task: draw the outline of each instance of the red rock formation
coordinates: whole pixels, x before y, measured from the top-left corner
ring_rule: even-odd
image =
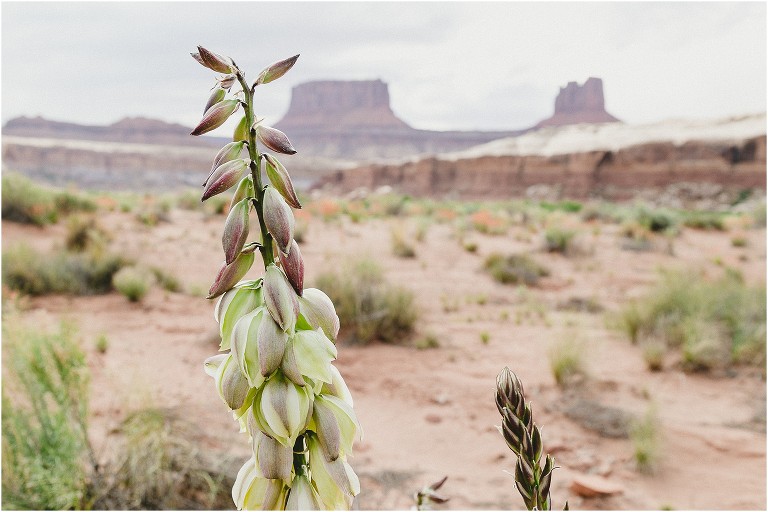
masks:
[[[591,77],[581,86],[574,82],[569,82],[565,88],[561,87],[555,102],[555,111],[553,116],[538,123],[534,128],[539,128],[547,126],[559,126],[571,124],[615,122],[620,121],[606,111],[604,105],[603,83],[600,78]]]
[[[276,126],[283,131],[291,128],[327,130],[337,131],[341,128],[354,129],[366,128],[387,129],[409,129],[405,122],[397,118],[391,109],[387,84],[380,80],[369,80],[365,81],[318,81],[303,83],[294,87],[288,112]]]

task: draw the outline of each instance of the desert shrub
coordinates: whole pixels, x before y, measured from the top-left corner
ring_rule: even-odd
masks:
[[[539,278],[549,276],[549,270],[535,262],[529,255],[523,254],[512,254],[507,256],[497,253],[492,253],[485,259],[484,268],[495,280],[503,284],[523,284],[529,286],[535,286],[538,282]]]
[[[440,344],[438,337],[433,333],[428,333],[414,342],[414,347],[420,350],[424,350],[428,349],[439,348]]]
[[[646,364],[646,366],[650,371],[657,372],[662,370],[664,365],[664,359],[667,351],[665,346],[661,343],[657,341],[649,341],[644,344],[643,349],[643,358]]]
[[[146,294],[152,285],[153,275],[144,268],[136,266],[126,266],[114,274],[112,282],[115,289],[127,298],[132,302],[139,302]]]
[[[661,456],[660,441],[660,423],[654,407],[650,407],[643,416],[632,421],[629,434],[633,447],[633,455],[637,469],[643,473],[653,473],[657,467]]]
[[[416,252],[413,244],[409,242],[404,234],[401,228],[391,229],[391,241],[392,251],[395,256],[402,258],[416,258]]]
[[[109,238],[108,233],[99,225],[94,217],[90,216],[86,217],[77,215],[69,218],[67,224],[67,231],[65,237],[65,247],[69,250],[75,252],[81,252],[92,249],[102,250]]]
[[[508,228],[508,221],[505,217],[487,210],[480,210],[473,213],[470,218],[472,227],[478,232],[490,235],[502,235],[506,233]]]
[[[146,226],[153,227],[162,222],[170,222],[170,216],[171,202],[166,199],[160,199],[150,196],[146,196],[141,207],[136,215],[137,220]]]
[[[120,256],[100,251],[92,250],[81,253],[75,253],[67,251],[54,251],[49,254],[42,254],[25,245],[19,245],[3,252],[2,265],[3,282],[8,288],[29,295],[42,295],[52,293],[60,293],[76,295],[86,295],[106,293],[112,289],[112,276],[129,262]]]
[[[620,233],[622,237],[621,244],[621,249],[636,252],[642,252],[652,250],[654,246],[652,232],[646,227],[635,221],[628,221],[623,223]]]
[[[558,386],[564,386],[572,382],[575,378],[586,377],[586,369],[584,353],[585,351],[585,344],[580,340],[571,336],[562,340],[551,347],[548,353],[550,367],[553,376]]]
[[[768,218],[768,214],[766,210],[766,202],[764,201],[756,207],[751,213],[753,220],[753,226],[756,228],[765,228]]]
[[[549,227],[545,233],[545,250],[548,252],[554,252],[562,254],[572,254],[574,251],[573,241],[577,234],[574,230],[558,227]]]
[[[652,232],[656,233],[663,232],[675,229],[678,223],[677,216],[671,211],[663,208],[653,209],[645,206],[641,206],[636,209],[634,216],[634,220],[642,226]]]
[[[37,332],[19,324],[17,319],[3,318],[3,350],[4,368],[2,395],[2,509],[61,510],[84,508],[87,497],[86,460],[88,448],[87,431],[88,384],[89,376],[85,357],[75,340],[73,327],[62,324],[58,331],[50,333]]]
[[[720,213],[714,212],[692,211],[694,212],[685,212],[683,222],[684,226],[694,229],[705,230],[711,230],[724,231],[726,228],[724,222],[724,215]]]
[[[747,285],[737,272],[727,269],[723,276],[714,280],[708,280],[695,272],[666,272],[661,281],[646,296],[624,308],[620,314],[620,324],[632,342],[657,341],[670,348],[679,348],[682,352],[684,367],[691,370],[706,370],[732,363],[765,364],[766,307],[765,285]]]
[[[79,211],[93,211],[97,208],[95,202],[81,195],[66,191],[59,191],[55,189],[41,186],[21,175],[14,173],[4,173],[2,180],[2,219],[22,223],[34,224],[40,226],[57,222],[60,216]]]
[[[581,211],[583,205],[579,202],[571,200],[565,200],[558,202],[551,202],[543,201],[539,203],[540,208],[546,211],[552,212],[557,210],[569,213],[577,213]]]
[[[94,212],[97,208],[96,202],[90,198],[78,193],[67,191],[58,191],[53,195],[54,205],[58,213],[65,215],[72,214],[78,212]]]
[[[180,283],[177,277],[157,267],[151,267],[150,270],[151,271],[155,281],[160,287],[166,291],[174,293],[180,292],[182,288]]]
[[[418,314],[414,304],[413,294],[407,289],[391,285],[385,278],[381,269],[373,260],[365,259],[347,261],[342,269],[321,274],[317,280],[317,287],[324,291],[334,303],[342,326],[341,338],[352,343],[366,344],[375,340],[387,343],[395,343],[403,340],[413,333]]]
[[[115,463],[109,469],[111,483],[99,494],[95,508],[104,509],[131,510],[226,509],[232,506],[230,492],[235,477],[223,469],[232,461],[223,460],[217,464],[204,455],[199,434],[173,410],[150,408],[131,413],[122,424],[118,431],[125,439]]]
[[[748,246],[749,243],[747,238],[744,236],[736,236],[731,239],[731,244],[733,247],[742,248]]]
[[[96,350],[101,354],[105,354],[109,347],[109,340],[106,334],[101,333],[96,340],[95,345]]]

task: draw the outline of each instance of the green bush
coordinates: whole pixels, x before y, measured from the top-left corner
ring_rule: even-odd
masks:
[[[320,275],[317,281],[317,287],[325,292],[334,303],[342,326],[341,338],[352,343],[366,344],[375,340],[387,343],[394,343],[403,341],[413,333],[418,314],[414,304],[413,294],[409,290],[392,285],[387,282],[380,267],[371,259],[361,259],[354,261],[348,261],[340,272],[327,272]]]
[[[2,178],[2,218],[9,221],[32,224],[40,226],[57,222],[60,215],[65,215],[79,211],[93,211],[97,208],[93,201],[78,194],[41,186],[21,175],[14,173],[5,173]]]
[[[633,453],[637,469],[643,473],[653,473],[658,466],[662,452],[660,448],[660,423],[654,407],[650,407],[646,413],[640,418],[633,421],[630,427],[630,437],[632,441],[634,453]]]
[[[567,254],[572,253],[574,249],[573,245],[573,241],[577,233],[575,231],[558,227],[551,227],[546,230],[545,235],[545,250],[548,252],[554,252],[562,254]]]
[[[726,228],[724,222],[724,214],[713,212],[707,212],[696,211],[685,213],[683,222],[684,226],[694,229],[705,230],[711,230],[724,231]]]
[[[682,350],[684,368],[691,370],[706,370],[732,363],[746,363],[761,366],[765,364],[766,324],[766,293],[765,284],[748,286],[738,272],[728,269],[720,279],[708,280],[693,272],[666,272],[661,281],[646,296],[624,308],[620,314],[620,325],[634,344],[640,341],[660,342],[667,347]]]
[[[484,268],[495,280],[503,284],[523,284],[529,286],[535,286],[541,277],[545,277],[549,275],[549,270],[535,262],[529,255],[523,254],[512,254],[507,256],[497,253],[492,253],[485,259]]]
[[[97,250],[103,250],[109,237],[105,230],[99,225],[94,217],[72,216],[67,223],[67,231],[65,237],[65,247],[69,250],[75,252],[81,252],[92,249]]]
[[[58,510],[85,508],[87,498],[86,457],[88,449],[87,429],[88,389],[89,374],[84,354],[75,342],[73,329],[63,324],[57,332],[49,333],[35,332],[19,325],[15,319],[4,318],[3,327],[4,371],[2,393],[2,509]]]
[[[583,342],[572,337],[568,337],[551,347],[548,354],[550,366],[553,376],[557,384],[562,387],[572,382],[574,378],[586,376],[586,370],[584,353],[585,351],[585,346]]]
[[[150,272],[141,267],[133,266],[128,266],[121,269],[114,274],[112,281],[114,288],[132,302],[138,302],[143,298],[152,286],[153,276]]]
[[[109,292],[112,288],[112,278],[115,273],[128,263],[122,257],[100,251],[93,250],[80,253],[74,253],[67,251],[54,251],[49,254],[42,254],[25,245],[19,245],[3,252],[2,265],[3,282],[8,288],[32,296],[56,293],[79,295],[89,295]]]
[[[672,211],[665,209],[652,209],[642,206],[637,208],[633,219],[642,226],[652,232],[656,233],[669,231],[675,229],[678,223],[677,217]]]

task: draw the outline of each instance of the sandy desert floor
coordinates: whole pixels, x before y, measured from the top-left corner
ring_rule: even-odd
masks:
[[[748,281],[765,282],[765,229],[742,230],[749,243],[743,249],[731,246],[732,233],[685,230],[674,241],[674,251],[628,252],[619,249],[616,224],[583,225],[583,242],[593,250],[578,257],[536,252],[535,259],[552,270],[541,286],[525,290],[496,283],[481,269],[484,258],[491,252],[540,251],[543,236],[514,225],[504,237],[470,233],[466,237],[479,245],[475,254],[463,250],[449,224],[432,223],[413,260],[392,256],[390,230],[397,225],[409,234],[416,230],[415,218],[375,219],[355,224],[345,217],[332,223],[312,217],[302,248],[309,286],[319,273],[347,257],[368,254],[380,262],[390,280],[414,291],[420,315],[417,337],[433,332],[440,348],[419,350],[407,345],[340,346],[337,364],[352,391],[364,435],[351,462],[361,477],[363,490],[356,504],[361,509],[406,509],[412,506],[412,493],[447,474],[443,493],[451,498],[445,509],[518,509],[524,507],[509,474],[516,461],[494,426],[501,423],[493,400],[496,374],[507,365],[523,380],[546,446],[560,467],[553,478],[552,494],[556,508],[568,499],[572,509],[764,509],[766,505],[765,381],[760,371],[746,367],[716,375],[685,374],[670,360],[664,372],[648,372],[639,348],[628,343],[623,334],[607,326],[607,317],[633,297],[641,295],[659,278],[658,268],[700,268],[716,276],[725,264],[739,269]],[[223,217],[210,217],[196,211],[172,210],[169,221],[150,228],[139,223],[131,213],[103,213],[99,221],[113,236],[111,248],[143,263],[155,265],[178,277],[188,293],[169,293],[155,287],[141,303],[130,303],[120,294],[86,297],[51,296],[27,300],[22,316],[39,325],[55,325],[62,317],[75,319],[92,369],[93,440],[102,457],[109,457],[114,427],[134,408],[149,405],[180,408],[201,429],[208,449],[245,459],[250,448],[202,368],[202,361],[219,348],[212,303],[202,298],[222,261],[220,239]],[[590,418],[609,407],[640,416],[654,406],[661,424],[663,456],[655,474],[637,472],[630,439],[601,436]],[[578,388],[562,389],[555,384],[546,355],[553,344],[567,337],[580,337],[586,345],[589,377]],[[23,241],[43,251],[61,246],[66,227],[61,223],[44,229],[3,222],[3,248]],[[608,497],[582,498],[570,488],[573,479],[600,476],[619,492]],[[572,298],[592,299],[606,308],[604,313],[572,312],[556,307]],[[100,355],[92,342],[103,333],[109,340],[109,350]],[[586,419],[574,421],[574,409],[581,410]],[[486,344],[480,340],[484,332],[491,336]],[[249,275],[259,276],[257,265]]]

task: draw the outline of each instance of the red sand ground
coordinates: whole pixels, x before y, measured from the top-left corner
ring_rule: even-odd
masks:
[[[410,508],[413,492],[447,474],[448,480],[441,491],[452,499],[445,508],[462,509],[523,508],[512,478],[503,470],[514,470],[514,458],[494,426],[501,422],[493,400],[496,373],[505,365],[516,371],[524,383],[546,446],[561,467],[554,475],[552,493],[556,508],[569,498],[571,508],[612,509],[765,509],[766,501],[765,381],[756,370],[739,369],[731,376],[689,375],[672,366],[659,374],[647,371],[639,348],[630,345],[622,334],[606,327],[606,315],[557,311],[555,305],[572,297],[592,298],[611,311],[644,292],[658,277],[657,268],[701,267],[713,276],[722,271],[715,260],[740,269],[750,282],[765,281],[765,230],[735,230],[725,234],[685,230],[674,242],[674,256],[661,252],[630,253],[619,249],[616,225],[583,225],[582,242],[595,253],[571,258],[540,252],[534,258],[552,270],[540,288],[523,291],[496,283],[479,269],[485,256],[493,251],[532,251],[541,247],[541,236],[514,226],[506,236],[467,235],[479,248],[475,255],[463,250],[447,224],[432,224],[414,259],[398,259],[391,254],[390,226],[401,225],[407,234],[415,232],[415,220],[373,220],[358,224],[312,220],[302,249],[307,269],[306,283],[348,256],[370,254],[380,261],[389,279],[414,290],[420,312],[419,333],[435,333],[441,347],[428,350],[378,344],[365,347],[340,346],[338,366],[352,391],[364,435],[351,462],[362,479],[361,509]],[[117,294],[82,298],[47,297],[30,300],[23,316],[42,325],[54,325],[62,316],[76,319],[92,368],[93,443],[108,458],[115,428],[128,411],[148,405],[178,407],[203,430],[208,447],[246,459],[249,447],[202,368],[202,361],[218,349],[212,303],[202,298],[221,261],[220,236],[223,217],[205,219],[202,213],[173,210],[170,222],[151,228],[140,225],[131,214],[105,213],[100,222],[113,234],[112,249],[176,275],[193,294],[171,294],[156,288],[138,305]],[[653,403],[661,421],[663,456],[658,470],[650,476],[635,471],[631,440],[605,438],[565,417],[563,411],[576,396],[555,386],[546,355],[552,344],[573,335],[585,340],[589,377],[584,390],[592,400],[642,416]],[[23,241],[45,251],[62,244],[64,225],[40,229],[3,222],[3,248]],[[574,476],[597,473],[620,487],[623,493],[607,498],[582,499],[569,488]],[[106,334],[110,347],[102,356],[93,344],[99,334]],[[741,250],[730,245],[735,232],[747,236],[749,245]],[[487,345],[480,341],[484,331],[491,335]]]

